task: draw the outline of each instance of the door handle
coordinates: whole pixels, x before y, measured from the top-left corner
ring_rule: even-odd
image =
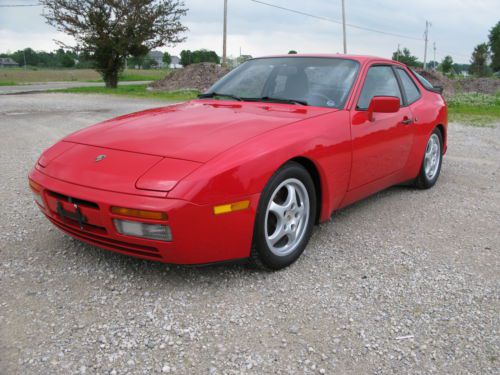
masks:
[[[401,122],[403,125],[408,125],[413,123],[413,119],[405,117]]]

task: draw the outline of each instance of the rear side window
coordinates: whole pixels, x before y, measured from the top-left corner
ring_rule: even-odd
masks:
[[[368,71],[358,103],[357,108],[360,110],[367,110],[371,100],[375,96],[391,96],[398,97],[402,103],[401,97],[402,98],[398,82],[394,74],[393,69],[389,66],[373,66]]]
[[[396,71],[401,81],[403,90],[404,90],[408,104],[412,104],[420,98],[420,93],[417,87],[412,79],[405,70],[398,68],[397,67]]]
[[[432,84],[426,79],[421,75],[415,71],[416,70],[411,69],[412,73],[416,76],[419,81],[425,88],[429,90],[433,90],[434,88]]]

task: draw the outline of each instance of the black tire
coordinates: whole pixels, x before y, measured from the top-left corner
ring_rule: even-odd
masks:
[[[424,154],[419,174],[415,180],[414,185],[416,187],[419,189],[428,189],[434,186],[438,179],[440,174],[443,158],[443,137],[441,131],[437,128],[435,128],[429,137],[428,141],[426,143],[426,149],[424,150]],[[439,143],[440,147],[439,152],[439,159],[438,163],[437,170],[434,175],[430,179],[427,175],[425,169],[425,152],[427,149],[430,140],[435,134],[439,139]]]
[[[252,265],[262,269],[273,270],[281,269],[290,265],[298,259],[306,247],[311,236],[316,217],[316,210],[317,201],[316,192],[313,180],[308,172],[303,166],[296,162],[288,162],[279,169],[269,180],[261,195],[256,215],[253,239],[250,260]],[[296,179],[300,181],[306,189],[309,200],[309,213],[302,237],[294,247],[293,251],[286,255],[277,255],[272,251],[266,240],[266,218],[268,205],[276,189],[285,181],[291,179]]]

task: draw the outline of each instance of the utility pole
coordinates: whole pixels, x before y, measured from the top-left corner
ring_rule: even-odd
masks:
[[[436,44],[437,43],[433,42],[433,51],[434,53],[433,54],[434,58],[433,59],[435,65],[437,63],[436,56]],[[435,70],[435,66],[433,64],[433,70]]]
[[[341,1],[342,5],[342,14],[343,32],[343,48],[344,54],[347,54],[347,50],[346,33],[346,26],[345,7],[345,0],[343,0]]]
[[[224,16],[223,35],[223,50],[222,65],[226,67],[227,61],[227,12],[228,0],[224,0]]]
[[[27,69],[26,63],[26,59],[25,50],[23,50],[24,67],[25,72]]]
[[[426,19],[426,25],[424,35],[425,42],[424,59],[424,70],[428,69],[427,68],[427,54],[428,38],[429,28],[432,24],[428,21]]]
[[[400,62],[399,61],[400,45],[399,43],[398,43],[396,55],[396,61]]]

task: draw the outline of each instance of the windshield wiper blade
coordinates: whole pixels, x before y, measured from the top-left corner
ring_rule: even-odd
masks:
[[[266,96],[259,98],[255,98],[255,100],[267,101],[272,102],[290,104],[298,104],[306,106],[308,106],[308,102],[304,100],[293,99],[283,98],[278,98]]]
[[[235,95],[230,94],[226,94],[222,93],[211,92],[211,93],[202,94],[198,95],[198,98],[206,98],[223,97],[230,98],[238,101],[242,101],[243,100],[242,98]]]

